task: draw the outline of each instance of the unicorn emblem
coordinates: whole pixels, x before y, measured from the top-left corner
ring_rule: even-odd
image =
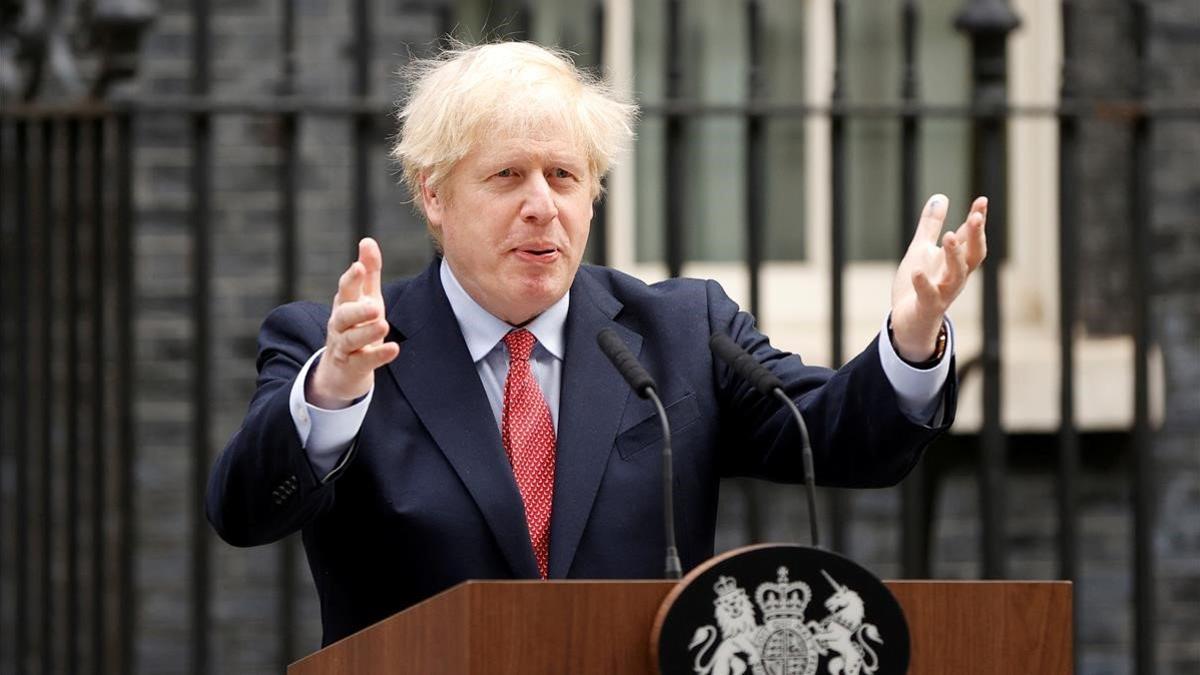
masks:
[[[822,655],[832,652],[837,655],[828,661],[827,670],[830,675],[873,675],[879,668],[878,656],[868,642],[884,643],[875,624],[864,623],[865,607],[860,595],[851,589],[836,582],[824,569],[821,573],[834,589],[834,593],[823,603],[830,614],[819,622],[810,622],[810,627]]]

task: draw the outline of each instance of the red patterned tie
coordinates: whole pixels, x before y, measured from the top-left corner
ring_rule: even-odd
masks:
[[[502,422],[502,441],[513,469],[517,485],[524,503],[531,543],[541,577],[548,578],[549,534],[555,471],[555,456],[556,438],[551,415],[540,388],[530,369],[529,358],[537,339],[526,329],[517,329],[507,334],[504,339],[510,355],[510,363],[505,388]]]

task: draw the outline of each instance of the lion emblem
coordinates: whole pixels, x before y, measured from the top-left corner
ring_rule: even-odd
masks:
[[[714,586],[717,596],[714,602],[715,618],[720,629],[721,640],[717,644],[717,629],[710,625],[704,626],[696,630],[688,650],[699,649],[695,657],[694,670],[700,675],[741,675],[749,670],[755,675],[761,675],[760,658],[760,647],[757,643],[759,628],[755,619],[754,606],[745,591],[737,585],[733,578],[721,576]]]

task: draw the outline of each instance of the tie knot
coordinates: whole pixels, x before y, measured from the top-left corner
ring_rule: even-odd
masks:
[[[512,360],[528,361],[531,355],[533,348],[536,343],[536,339],[532,333],[525,329],[517,329],[509,332],[503,339],[509,352]]]

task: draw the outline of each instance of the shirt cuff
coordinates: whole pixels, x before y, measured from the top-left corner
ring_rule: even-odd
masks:
[[[305,385],[310,371],[324,350],[324,346],[313,354],[300,371],[290,391],[289,407],[302,447],[306,450],[310,463],[318,476],[328,477],[338,465],[339,461],[349,448],[360,429],[373,395],[373,385],[366,395],[347,408],[336,410],[323,409],[308,403],[305,398]]]
[[[943,318],[947,328],[947,342],[944,354],[936,365],[928,369],[918,369],[904,362],[896,352],[888,336],[886,316],[878,343],[879,354],[883,371],[896,393],[900,410],[909,420],[916,424],[931,426],[940,425],[944,412],[942,390],[950,373],[951,356],[954,352],[954,327],[949,317]]]

